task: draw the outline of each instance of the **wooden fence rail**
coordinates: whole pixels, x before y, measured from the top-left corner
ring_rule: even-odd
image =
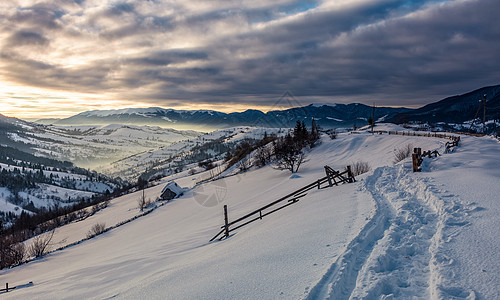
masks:
[[[456,139],[460,140],[460,137],[455,135],[451,135],[447,134],[432,132],[423,133],[411,131],[405,132],[407,131],[388,131],[386,132],[390,135],[394,135],[413,136],[432,137],[443,138],[454,140],[456,140]]]
[[[421,148],[414,148],[413,155],[412,153],[412,158],[413,172],[419,172],[421,171],[420,167],[423,161],[423,158],[426,157],[432,158],[433,154],[434,156],[435,157],[440,156],[439,152],[436,150],[432,151],[430,150],[422,152]],[[460,141],[460,137],[458,136],[451,136],[451,141],[447,142],[445,145],[445,152],[448,153],[453,148],[458,146]]]
[[[23,284],[15,286],[9,286],[8,282],[7,284],[6,282],[5,287],[6,288],[0,289],[0,294],[7,293],[15,289],[20,289],[33,286],[33,281],[31,281],[26,284]]]
[[[12,290],[16,288],[15,286],[13,287],[9,287],[8,282],[7,284],[6,282],[5,287],[4,289],[0,289],[0,292],[9,292],[7,291]]]
[[[439,152],[437,150],[431,151],[432,150],[424,151],[422,152],[421,148],[414,148],[414,151],[412,155],[413,171],[414,172],[419,172],[421,171],[420,167],[423,161],[424,156],[425,157],[432,158],[433,154],[434,156],[435,157],[440,156]]]
[[[451,141],[446,143],[445,148],[446,146],[445,152],[447,152],[447,153],[451,151],[451,149],[458,146],[460,141],[460,137],[457,137]]]
[[[291,193],[272,202],[230,222],[229,221],[227,205],[224,205],[224,218],[225,224],[221,226],[221,230],[209,241],[211,242],[218,238],[221,240],[228,237],[232,231],[236,230],[255,221],[260,220],[264,217],[275,212],[298,202],[300,198],[306,196],[308,191],[315,189],[321,189],[331,187],[338,184],[355,182],[354,176],[349,165],[344,172],[335,171],[327,165],[325,167],[326,176],[315,181]],[[285,204],[281,203],[287,200]],[[268,209],[272,209],[269,211],[264,211]],[[278,204],[282,204],[279,207]]]

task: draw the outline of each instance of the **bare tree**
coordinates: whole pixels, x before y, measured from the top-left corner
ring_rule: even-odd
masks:
[[[16,265],[20,264],[24,259],[26,254],[26,248],[24,244],[25,243],[20,242],[11,246],[11,265],[15,266]]]
[[[250,157],[246,157],[242,159],[241,159],[239,163],[238,164],[238,169],[242,172],[246,171],[247,170],[252,166]]]
[[[142,213],[142,211],[143,211],[146,206],[147,208],[147,201],[146,201],[144,189],[142,190],[142,194],[138,201],[138,207]]]
[[[271,161],[272,157],[272,152],[271,148],[265,145],[258,148],[255,155],[255,161],[257,166],[262,167],[264,166]]]
[[[15,266],[19,264],[24,260],[26,253],[25,244],[17,241],[20,240],[13,235],[5,235],[0,237],[0,269],[8,267]]]
[[[394,164],[395,164],[405,159],[410,156],[413,150],[413,145],[409,143],[405,146],[401,148],[397,149],[394,150],[395,159],[394,160]]]
[[[36,257],[40,257],[46,254],[46,253],[54,235],[55,231],[55,229],[54,228],[51,232],[43,235],[39,235],[34,238],[33,241],[28,250],[29,255]]]
[[[280,170],[288,170],[292,172],[292,173],[296,173],[299,169],[302,163],[307,162],[306,155],[303,150],[298,150],[300,151],[291,151],[283,154],[276,164],[276,168]]]

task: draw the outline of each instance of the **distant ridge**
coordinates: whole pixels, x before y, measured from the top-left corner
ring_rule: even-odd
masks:
[[[486,119],[491,120],[496,120],[500,119],[500,85],[495,85],[478,89],[461,95],[451,96],[437,102],[432,103],[418,109],[400,113],[387,120],[396,123],[406,123],[411,121],[433,123],[443,122],[448,123],[461,123],[472,120],[476,113],[482,99],[485,94],[487,95],[486,114]]]
[[[266,113],[258,110],[247,110],[243,112],[225,113],[212,110],[179,110],[159,107],[139,108],[130,108],[111,110],[98,110],[83,112],[65,119],[41,119],[36,123],[60,125],[103,125],[108,124],[153,125],[178,129],[211,130],[227,128],[237,126],[257,126],[282,128],[293,127],[298,119],[309,125],[313,117],[318,125],[324,128],[362,126],[367,124],[373,110],[371,106],[358,103],[347,104],[327,103],[315,103],[310,105],[282,110],[273,110]],[[384,121],[398,124],[411,122],[434,123],[442,122],[459,124],[473,119],[483,95],[487,94],[487,107],[486,116],[488,120],[500,119],[500,84],[481,88],[461,95],[452,96],[416,109],[384,107],[375,107],[375,121],[380,122]]]
[[[243,112],[226,113],[210,110],[179,110],[156,107],[144,108],[132,108],[113,110],[87,111],[68,118],[56,120],[52,119],[43,119],[36,122],[43,124],[66,125],[88,125],[111,124],[116,123],[121,124],[154,125],[176,128],[176,127],[207,128],[219,129],[237,126],[289,127],[293,127],[298,119],[309,124],[314,117],[317,124],[325,128],[338,127],[350,127],[354,125],[360,126],[365,125],[372,112],[372,107],[360,103],[348,104],[330,104],[311,104],[307,106],[287,109],[270,111],[266,113],[258,110],[247,110]],[[376,107],[375,119],[384,120],[399,113],[411,111],[410,109],[402,108]]]

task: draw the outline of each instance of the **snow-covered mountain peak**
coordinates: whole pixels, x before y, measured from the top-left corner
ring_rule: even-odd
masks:
[[[122,109],[100,110],[95,110],[83,112],[78,115],[85,116],[92,116],[105,117],[113,115],[126,114],[155,114],[167,110],[159,107],[150,107],[148,108],[128,108]]]

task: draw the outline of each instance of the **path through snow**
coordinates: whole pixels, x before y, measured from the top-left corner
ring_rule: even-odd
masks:
[[[352,242],[308,295],[307,299],[408,299],[412,298],[433,299],[475,299],[474,291],[453,285],[453,274],[448,267],[454,260],[447,255],[446,245],[457,231],[468,224],[467,218],[471,212],[478,209],[473,205],[467,206],[463,205],[452,195],[434,186],[431,179],[410,172],[411,166],[407,162],[393,167],[381,167],[376,169],[373,174],[364,180],[364,189],[371,193],[376,203],[376,209],[372,219]]]

